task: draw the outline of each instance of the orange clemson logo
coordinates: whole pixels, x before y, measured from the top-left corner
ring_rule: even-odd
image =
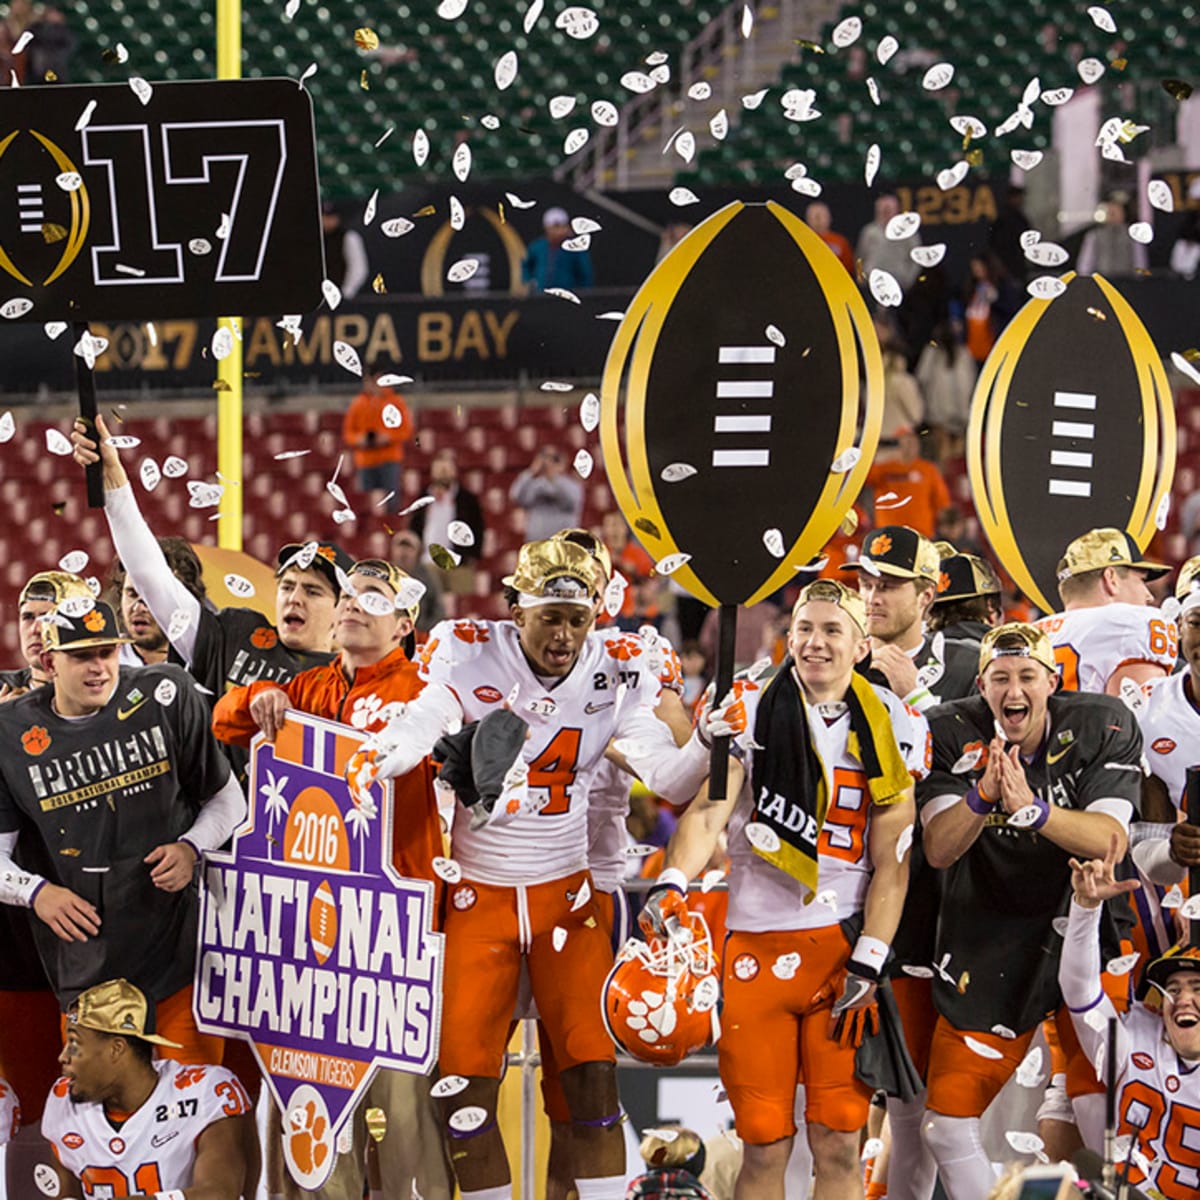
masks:
[[[40,755],[51,743],[51,738],[45,727],[36,724],[24,732],[21,739],[23,747],[27,754],[33,756]]]
[[[417,657],[422,667],[428,668],[439,643],[440,639],[432,638],[417,649]]]
[[[330,562],[334,562],[336,556],[334,550],[328,546],[319,546],[316,552],[318,556],[323,558]]]
[[[872,555],[879,555],[886,554],[892,547],[892,541],[889,535],[883,534],[876,537],[870,544],[869,553]]]
[[[259,627],[251,634],[250,641],[253,646],[260,649],[271,649],[278,643],[278,636],[275,630],[269,627]]]
[[[454,634],[458,639],[468,643],[483,643],[489,640],[488,630],[480,623],[469,621],[460,621],[454,625]]]
[[[207,1069],[203,1067],[187,1067],[178,1072],[175,1079],[175,1088],[182,1090],[197,1084],[203,1079]]]
[[[944,572],[940,572],[937,584],[937,592],[940,594],[945,592],[951,587],[951,581],[948,575]]]
[[[87,613],[83,619],[83,623],[87,629],[93,632],[100,632],[105,627],[105,620],[103,614],[94,609]]]

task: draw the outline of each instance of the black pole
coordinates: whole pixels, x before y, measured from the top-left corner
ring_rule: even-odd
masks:
[[[1200,764],[1187,767],[1184,802],[1185,821],[1194,827],[1200,827]],[[1200,864],[1188,867],[1189,895],[1200,895]],[[1189,924],[1189,942],[1192,947],[1200,947],[1200,921],[1192,920]]]
[[[85,422],[89,435],[99,442],[99,432],[96,427],[97,407],[94,372],[82,356],[75,354],[76,374],[80,416]],[[85,467],[88,505],[92,508],[101,508],[105,506],[102,469],[102,464],[98,461]],[[75,321],[73,327],[76,343],[85,335],[90,334],[88,323],[84,321]]]
[[[714,704],[720,704],[732,687],[735,659],[737,604],[722,604],[719,608],[718,644],[714,691]],[[711,751],[709,785],[709,799],[719,800],[726,798],[729,749],[729,737],[715,738]]]
[[[1107,1044],[1105,1062],[1106,1088],[1105,1105],[1104,1155],[1104,1182],[1111,1190],[1115,1183],[1115,1147],[1117,1096],[1117,1018],[1109,1018],[1107,1030]]]

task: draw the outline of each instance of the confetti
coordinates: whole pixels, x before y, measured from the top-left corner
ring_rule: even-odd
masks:
[[[307,80],[317,73],[318,67],[315,62],[309,65],[302,74],[298,82],[298,87],[302,87]]]
[[[357,352],[350,344],[344,341],[338,340],[333,343],[334,358],[338,365],[354,375],[361,376],[363,372],[361,361]]]
[[[0,418],[0,445],[11,441],[15,434],[15,422],[11,412],[7,410]]]
[[[885,307],[896,307],[900,305],[903,299],[903,293],[898,282],[892,274],[880,268],[876,268],[871,271],[868,281],[869,288],[876,301]]]
[[[1029,283],[1026,289],[1029,295],[1037,299],[1050,300],[1066,292],[1066,284],[1061,280],[1052,276],[1043,275],[1036,278]]]
[[[1190,98],[1193,93],[1193,87],[1185,81],[1172,78],[1162,79],[1162,86],[1167,93],[1178,102],[1182,102]]]
[[[970,164],[965,161],[961,161],[952,166],[937,173],[936,180],[939,188],[945,192],[959,185],[966,176],[970,168]]]
[[[1069,255],[1065,248],[1055,243],[1039,241],[1025,250],[1025,257],[1036,265],[1049,268],[1060,266],[1068,261]]]
[[[614,571],[613,576],[606,587],[603,599],[604,610],[611,617],[616,617],[623,606],[625,594],[628,586],[627,579],[618,571]]]
[[[185,459],[175,456],[169,456],[164,462],[162,468],[163,474],[168,478],[175,478],[180,477],[186,474],[188,470],[188,465]]]
[[[770,554],[777,558],[783,558],[786,548],[781,531],[776,528],[770,528],[765,531],[762,536],[763,543]]]
[[[656,539],[660,539],[662,535],[657,525],[647,517],[640,516],[634,520],[634,528],[645,533],[650,537]]]
[[[34,1181],[38,1189],[43,1195],[52,1198],[58,1197],[61,1192],[61,1185],[55,1170],[49,1165],[45,1163],[38,1163],[34,1166],[33,1173]]]
[[[514,81],[518,72],[518,58],[516,52],[511,50],[504,53],[497,61],[494,68],[494,81],[497,88],[502,91],[507,89]]]
[[[132,76],[128,82],[129,86],[143,106],[147,105],[150,101],[152,97],[153,91],[152,85],[142,77],[138,76]]]
[[[1011,1147],[1019,1154],[1035,1155],[1044,1150],[1044,1142],[1036,1133],[1014,1130],[1010,1130],[1005,1133],[1006,1139]]]
[[[437,1081],[430,1090],[430,1095],[437,1099],[448,1098],[461,1092],[469,1086],[469,1078],[457,1075],[447,1075]]]
[[[630,71],[621,76],[620,82],[623,87],[638,94],[643,94],[652,90],[656,86],[656,81],[648,75],[639,71]]]
[[[696,148],[695,136],[689,131],[685,131],[674,140],[674,148],[677,154],[686,162],[690,163],[694,156]]]
[[[248,579],[236,573],[229,573],[224,576],[224,585],[231,594],[238,598],[248,598],[253,596],[256,591],[254,584]]]
[[[594,101],[591,107],[591,114],[594,121],[599,125],[609,127],[617,126],[619,119],[619,110],[612,102],[605,100]]]
[[[585,449],[581,448],[577,452],[573,460],[573,466],[575,470],[583,479],[587,479],[592,472],[594,465],[594,460],[592,455]]]
[[[1074,94],[1074,88],[1062,87],[1043,91],[1039,97],[1042,103],[1050,107],[1061,106],[1071,99]]]
[[[1170,187],[1164,180],[1156,179],[1150,181],[1147,186],[1147,197],[1151,205],[1156,209],[1166,213],[1174,212],[1174,198]]]
[[[1196,896],[1192,896],[1185,900],[1178,910],[1179,915],[1189,920],[1194,920],[1200,917],[1200,895]]]
[[[757,92],[745,95],[741,98],[741,102],[744,108],[751,111],[756,110],[761,104],[768,93],[769,89],[763,89]]]
[[[952,64],[942,62],[932,66],[926,71],[922,81],[922,86],[925,90],[934,91],[943,89],[953,80],[955,69]]]
[[[567,8],[560,12],[555,21],[555,27],[563,31],[570,37],[577,40],[585,40],[595,34],[599,28],[599,21],[596,13],[589,8],[574,6]]]
[[[574,912],[578,911],[587,905],[591,899],[591,887],[586,877],[582,882],[571,905],[570,911]]]
[[[211,338],[210,349],[213,356],[217,361],[222,361],[231,355],[234,349],[234,338],[232,330],[226,326],[220,326]]]
[[[108,339],[85,331],[81,336],[74,348],[74,353],[79,357],[83,358],[89,369],[94,368],[96,360],[108,347]]]
[[[655,570],[658,575],[668,576],[674,573],[691,560],[692,555],[685,553],[675,553],[666,556],[655,563]]]
[[[478,1106],[467,1106],[457,1110],[449,1116],[448,1123],[453,1130],[464,1133],[471,1132],[481,1127],[487,1121],[488,1115],[486,1108]]]
[[[529,200],[524,200],[510,192],[505,192],[506,198],[513,207],[519,209],[528,209],[536,206],[537,201]]]
[[[901,969],[908,975],[915,978],[929,979],[934,976],[934,971],[928,967],[918,965],[904,964]]]
[[[866,78],[866,85],[872,102],[878,107],[881,103],[880,93],[878,85],[873,77]]]
[[[1024,171],[1031,171],[1043,161],[1044,156],[1043,151],[1014,149],[1010,153],[1011,160],[1017,167]]]
[[[1087,13],[1097,28],[1106,33],[1116,33],[1117,29],[1114,19],[1108,10],[1101,6],[1096,5],[1088,8]]]
[[[746,838],[754,848],[767,853],[774,853],[778,851],[781,845],[779,837],[774,830],[760,822],[755,821],[747,823],[744,827],[744,833]]]
[[[552,119],[560,119],[570,114],[576,106],[577,102],[575,96],[559,95],[550,99],[548,107]]]
[[[552,932],[552,945],[555,952],[561,952],[567,938],[567,930],[560,926],[555,926]]]
[[[579,410],[580,423],[586,432],[593,432],[599,424],[601,403],[595,393],[588,393],[581,402]]]
[[[947,248],[945,243],[935,243],[927,246],[917,246],[910,249],[909,255],[912,261],[924,268],[929,269],[937,265],[943,260]]]
[[[717,140],[723,140],[726,136],[728,132],[728,115],[726,110],[723,108],[709,120],[709,127],[711,135]]]
[[[697,101],[703,101],[709,99],[712,93],[712,89],[710,84],[704,81],[700,81],[691,85],[688,90],[687,94],[690,99]]]
[[[874,143],[868,149],[865,160],[864,174],[867,187],[872,186],[880,166],[881,158],[880,146]]]
[[[674,188],[669,192],[668,197],[671,203],[679,207],[687,206],[692,204],[699,203],[699,198],[690,188],[679,186]]]
[[[660,477],[664,482],[673,483],[681,481],[698,473],[696,468],[690,464],[681,462],[667,464],[660,473]]]
[[[147,457],[141,463],[139,469],[139,477],[144,488],[149,492],[153,491],[161,481],[162,475],[161,469],[153,458]]]
[[[1091,85],[1099,80],[1105,72],[1105,65],[1098,59],[1091,56],[1080,61],[1077,66],[1078,74],[1085,84]]]
[[[475,545],[475,536],[469,525],[462,521],[455,520],[450,522],[447,529],[447,535],[452,544],[463,547],[469,547]]]
[[[1169,909],[1180,907],[1184,899],[1181,889],[1177,883],[1171,887],[1164,895],[1160,903],[1162,908]]]
[[[879,43],[876,50],[876,56],[878,61],[881,65],[885,65],[895,54],[899,47],[898,39],[891,35],[886,35]]]
[[[479,264],[479,259],[469,257],[456,261],[447,271],[447,280],[452,283],[462,283],[474,276],[478,270]]]
[[[856,447],[851,447],[837,456],[833,461],[830,468],[831,473],[844,473],[851,470],[860,461],[861,451]]]
[[[1171,352],[1171,361],[1176,368],[1200,387],[1200,373],[1184,355],[1177,352]]]
[[[189,481],[187,485],[190,497],[189,506],[197,509],[213,507],[219,504],[224,491],[223,485],[194,481]]]
[[[921,224],[920,215],[914,212],[902,212],[891,218],[885,228],[885,237],[889,240],[904,240],[914,236]]]
[[[400,428],[403,422],[403,417],[400,409],[394,403],[388,403],[383,409],[381,413],[381,419],[384,426],[390,429]]]
[[[707,870],[701,880],[701,884],[700,889],[703,894],[707,894],[715,887],[722,882],[725,876],[725,872],[718,868]]]
[[[57,339],[67,328],[66,322],[49,322],[44,325],[44,331],[51,340]]]
[[[300,7],[300,0],[288,0],[284,12],[284,17],[285,21],[289,21],[293,20]]]
[[[1104,970],[1109,974],[1116,976],[1121,976],[1129,973],[1140,959],[1140,953],[1134,952],[1129,954],[1109,959]]]
[[[590,130],[580,127],[570,131],[564,140],[563,151],[565,155],[569,156],[576,153],[586,145],[590,137]]]
[[[991,1046],[968,1035],[964,1035],[964,1043],[970,1051],[980,1057],[988,1059],[1003,1059],[1003,1053]]]
[[[340,288],[329,279],[325,279],[322,283],[321,287],[323,296],[330,309],[335,310],[340,305],[342,298],[342,294]]]
[[[855,15],[844,19],[836,25],[831,34],[831,39],[834,45],[839,48],[847,48],[860,38],[862,31],[862,20]]]
[[[1017,1034],[1013,1030],[1001,1024],[992,1025],[990,1032],[1008,1040],[1016,1040]]]
[[[741,36],[745,39],[749,38],[753,30],[754,20],[754,14],[752,9],[747,5],[743,6],[741,21]]]
[[[910,824],[902,833],[897,840],[895,851],[897,862],[903,863],[905,857],[911,849],[913,843],[914,833],[914,826]]]
[[[70,171],[66,171],[56,176],[55,182],[60,189],[67,192],[72,192],[78,190],[82,185],[82,177],[78,172]]]
[[[18,297],[9,300],[0,307],[0,316],[12,320],[17,319],[32,310],[34,306],[33,301],[24,297]]]

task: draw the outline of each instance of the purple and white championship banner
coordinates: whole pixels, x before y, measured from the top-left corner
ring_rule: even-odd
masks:
[[[434,885],[398,876],[391,863],[393,810],[392,783],[373,785],[366,804],[356,805],[344,780],[345,765],[365,736],[348,727],[291,710],[274,744],[259,735],[252,745],[249,820],[234,836],[233,851],[208,855],[202,886],[194,1013],[202,1031],[249,1041],[283,1117],[285,1159],[295,1180],[305,1188],[318,1188],[332,1172],[339,1135],[379,1067],[424,1074],[438,1059],[444,938],[433,930]]]

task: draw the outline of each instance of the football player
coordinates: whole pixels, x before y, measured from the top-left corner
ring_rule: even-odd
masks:
[[[978,646],[989,629],[1003,622],[1002,584],[992,565],[984,559],[972,554],[955,552],[941,557],[936,595],[927,620],[929,634],[941,633],[950,645],[965,644],[974,657],[978,652]]]
[[[219,1062],[221,1041],[199,1035],[190,1008],[198,904],[192,877],[203,851],[221,846],[245,815],[245,801],[209,729],[209,711],[186,672],[169,664],[132,670],[117,667],[121,637],[111,607],[88,598],[85,612],[65,600],[46,618],[42,664],[52,683],[0,707],[0,736],[9,752],[0,759],[0,901],[34,909],[34,935],[51,984],[64,1008],[79,992],[118,970],[135,980],[158,1006],[156,1024],[184,1044],[184,1054]]]
[[[1099,527],[1070,542],[1057,568],[1063,611],[1037,622],[1050,636],[1064,690],[1121,695],[1123,680],[1141,690],[1173,671],[1177,655],[1176,627],[1153,604],[1153,598],[1146,584],[1169,573],[1169,566],[1145,561],[1133,537],[1124,530]]]
[[[527,770],[528,804],[506,793],[486,822],[460,805],[453,823],[453,855],[463,873],[447,904],[441,1071],[469,1079],[467,1087],[447,1101],[451,1155],[465,1200],[508,1200],[511,1178],[495,1115],[499,1081],[523,963],[556,1061],[572,1120],[579,1200],[616,1200],[623,1195],[624,1150],[613,1049],[597,1002],[613,958],[587,868],[587,796],[592,774],[616,734],[628,743],[627,759],[652,789],[670,797],[696,791],[707,769],[707,752],[695,738],[679,752],[668,728],[652,714],[659,690],[657,676],[638,664],[639,639],[618,633],[590,634],[598,604],[599,578],[592,555],[572,542],[550,540],[523,545],[514,575],[506,579],[512,620],[444,622],[433,630],[421,653],[425,691],[350,763],[350,780],[404,774],[426,756],[439,736],[456,722],[477,720],[507,703],[530,727],[520,758]],[[487,1116],[479,1123],[467,1119],[479,1110]]]
[[[1177,1198],[1194,1196],[1200,1183],[1200,1159],[1195,1148],[1200,1141],[1200,960],[1200,949],[1176,946],[1146,966],[1140,992],[1141,998],[1126,1015],[1119,1016],[1101,985],[1100,925],[1104,903],[1138,887],[1136,881],[1117,881],[1113,874],[1118,858],[1115,838],[1106,856],[1086,861],[1071,860],[1073,893],[1059,971],[1060,986],[1081,1046],[1098,1074],[1105,1072],[1109,1020],[1117,1019],[1118,1134],[1130,1136],[1130,1145],[1118,1170],[1134,1185],[1144,1185],[1146,1194]]]
[[[854,670],[869,652],[869,619],[863,598],[840,583],[820,579],[803,588],[792,612],[786,665],[765,685],[745,680],[736,726],[743,762],[731,762],[727,799],[712,800],[703,793],[680,819],[666,851],[666,865],[639,918],[648,933],[669,934],[672,920],[685,921],[687,882],[704,868],[727,824],[731,862],[719,1062],[745,1155],[735,1194],[738,1200],[783,1200],[785,1172],[796,1131],[793,1108],[798,1077],[806,1083],[806,1130],[814,1162],[817,1200],[863,1196],[857,1148],[873,1092],[855,1076],[855,1052],[866,1028],[878,1022],[875,995],[904,903],[914,812],[912,781],[925,771],[928,732],[924,718]]]
[[[979,1139],[979,1118],[1022,1059],[1042,1018],[1054,1011],[1059,1036],[1068,1058],[1067,1089],[1073,1098],[1094,1074],[1075,1040],[1059,995],[1056,975],[1060,940],[1052,924],[1066,906],[1070,885],[1069,856],[1102,857],[1114,837],[1123,856],[1140,791],[1141,736],[1131,711],[1116,698],[1080,693],[1054,694],[1058,682],[1050,639],[1036,626],[1012,622],[991,630],[983,640],[979,657],[980,695],[940,706],[928,714],[934,743],[932,771],[918,787],[927,860],[943,872],[933,988],[938,1017],[930,1054],[925,1135],[950,1200],[975,1200],[990,1188],[993,1174]],[[1112,914],[1105,913],[1103,948],[1110,958],[1122,953]]]
[[[257,1178],[257,1165],[247,1160],[246,1148],[254,1145],[251,1105],[244,1089],[234,1074],[216,1065],[185,1065],[170,1059],[154,1059],[154,1047],[181,1048],[152,1030],[152,1013],[143,992],[122,978],[98,984],[81,993],[68,1010],[65,1043],[59,1060],[64,1073],[51,1089],[42,1118],[42,1135],[54,1149],[58,1187],[38,1181],[41,1194],[92,1197],[148,1196],[164,1200],[239,1200],[247,1181]]]
[[[942,631],[926,633],[926,625],[935,610],[941,585],[947,579],[937,547],[910,528],[892,525],[867,536],[858,562],[842,568],[858,571],[858,587],[867,605],[868,632],[872,635],[871,678],[888,686],[917,710],[927,710],[938,703],[974,693],[979,649]],[[925,1076],[936,1017],[929,978],[940,895],[937,876],[925,861],[919,828],[914,839],[905,909],[893,943],[893,987],[911,1058],[919,1073]],[[928,1200],[935,1184],[936,1166],[920,1134],[925,1107],[923,1094],[907,1102],[893,1096],[886,1101],[893,1142],[888,1168],[893,1200]],[[952,565],[956,579],[963,573]]]
[[[334,662],[301,672],[285,684],[262,680],[227,692],[215,705],[213,725],[217,738],[247,747],[259,729],[273,741],[284,721],[287,708],[312,713],[371,733],[383,729],[400,705],[417,697],[423,685],[408,655],[419,605],[403,602],[414,594],[411,579],[397,567],[382,560],[364,560],[352,565],[339,606],[335,629],[340,651]],[[386,1197],[407,1200],[417,1191],[428,1200],[450,1200],[453,1190],[428,1078],[390,1070],[378,1071],[352,1124],[353,1149],[338,1156],[333,1175],[322,1188],[322,1195],[361,1196],[367,1132],[363,1113],[374,1106],[384,1110],[392,1134],[377,1145]],[[443,852],[440,820],[428,759],[394,783],[393,865],[402,876],[432,880],[440,894],[441,886],[432,861]]]

